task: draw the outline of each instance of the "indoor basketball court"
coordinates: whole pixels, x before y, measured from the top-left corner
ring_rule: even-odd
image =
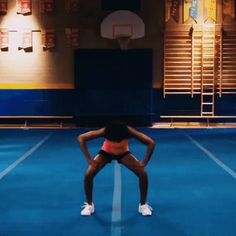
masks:
[[[132,235],[189,236],[235,236],[236,192],[236,105],[236,37],[235,0],[165,0],[161,1],[151,0],[96,0],[89,2],[85,0],[0,0],[0,213],[0,236],[66,236],[85,235],[128,236]],[[98,153],[104,147],[106,140],[109,145],[119,145],[122,153],[107,153],[115,159],[99,172],[93,180],[93,200],[95,211],[85,216],[82,212],[89,204],[86,186],[87,167],[97,168]],[[126,165],[127,156],[117,159],[126,150],[136,157],[140,166],[148,175],[148,191],[146,203],[152,214],[147,216],[140,211],[139,175]],[[129,136],[119,141],[107,138],[107,124],[112,121],[121,121],[135,129],[127,128]],[[141,165],[148,155],[150,139],[156,143],[155,148],[147,165]],[[95,160],[87,160],[86,148]],[[81,143],[80,137],[86,134],[86,144]],[[124,140],[129,139],[129,146],[121,145]],[[104,128],[101,135],[90,135]],[[133,135],[137,131],[142,137]]]

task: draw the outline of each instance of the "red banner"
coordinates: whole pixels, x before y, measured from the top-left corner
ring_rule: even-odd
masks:
[[[33,47],[32,42],[32,30],[30,29],[26,29],[22,31],[22,40],[20,48],[27,49],[29,49]]]
[[[79,11],[79,0],[66,0],[66,11],[69,13],[74,13]]]
[[[47,49],[54,48],[56,45],[56,34],[55,29],[44,29],[46,30],[42,30],[42,44],[43,48]]]
[[[49,14],[54,12],[55,10],[55,1],[53,0],[41,0],[40,3],[40,12],[43,13],[49,13]]]
[[[30,14],[32,11],[32,1],[30,0],[16,0],[17,6],[17,13],[20,14]]]
[[[235,17],[235,1],[233,0],[223,0],[223,16],[224,18],[228,16],[234,19]]]
[[[8,1],[6,0],[0,0],[0,15],[3,15],[7,13],[8,7]]]
[[[79,37],[80,39],[79,29],[77,28],[66,28],[66,34],[68,45],[69,47],[74,48],[78,48],[79,46]]]
[[[0,29],[0,48],[3,49],[3,50],[8,48],[9,46],[9,36],[8,29]]]

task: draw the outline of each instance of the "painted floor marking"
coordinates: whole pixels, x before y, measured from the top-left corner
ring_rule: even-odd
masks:
[[[18,159],[5,169],[1,172],[0,173],[0,180],[11,171],[16,167],[23,161],[27,158],[41,146],[44,142],[48,140],[51,135],[52,134],[49,134],[45,137],[30,149]]]
[[[212,160],[219,166],[222,168],[229,174],[234,178],[236,179],[236,173],[229,167],[220,160],[217,157],[204,147],[197,141],[195,139],[188,135],[186,135],[190,141],[194,144],[201,150]]]
[[[113,196],[112,211],[112,215],[111,232],[111,236],[121,236],[121,184],[122,186],[121,177],[121,169],[120,165],[116,162],[115,161],[114,172],[114,185]]]

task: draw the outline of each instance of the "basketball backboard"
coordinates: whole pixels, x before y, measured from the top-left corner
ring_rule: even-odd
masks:
[[[110,14],[102,21],[101,26],[101,37],[111,39],[117,39],[121,49],[127,49],[129,41],[129,40],[141,38],[145,36],[145,26],[143,20],[136,14],[130,11],[126,10],[119,10]]]

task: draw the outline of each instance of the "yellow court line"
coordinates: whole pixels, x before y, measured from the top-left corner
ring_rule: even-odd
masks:
[[[44,84],[25,84],[21,83],[23,84],[0,84],[0,89],[73,89],[75,88],[73,83],[62,83]]]

